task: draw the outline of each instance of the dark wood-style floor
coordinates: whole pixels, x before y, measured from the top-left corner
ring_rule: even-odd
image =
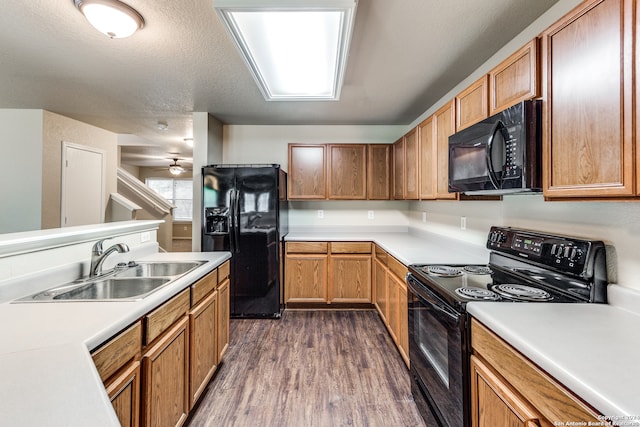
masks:
[[[281,320],[231,320],[231,342],[223,363],[186,426],[253,426],[257,427],[278,426],[425,426],[411,395],[409,374],[384,326],[375,311],[296,311],[286,310]]]

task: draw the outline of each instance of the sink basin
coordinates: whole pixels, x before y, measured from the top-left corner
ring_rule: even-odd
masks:
[[[88,283],[57,295],[53,296],[51,300],[102,300],[140,298],[153,291],[172,280],[171,278],[154,277],[134,278],[117,278],[113,277]]]
[[[114,277],[168,277],[182,275],[203,264],[205,262],[199,261],[192,262],[141,262],[136,265],[115,273]]]
[[[75,301],[108,301],[139,300],[205,263],[207,261],[157,262],[146,262],[132,263],[128,266],[118,267],[95,278],[87,278],[75,281],[22,298],[13,302],[52,302]]]

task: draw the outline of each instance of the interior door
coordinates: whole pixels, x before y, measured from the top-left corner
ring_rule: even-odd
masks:
[[[63,142],[62,149],[62,174],[61,197],[61,227],[102,223],[104,222],[105,164],[106,153],[99,149]]]

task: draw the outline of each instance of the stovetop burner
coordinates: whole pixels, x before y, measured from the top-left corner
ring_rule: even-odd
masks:
[[[463,269],[466,273],[480,275],[487,275],[492,273],[492,271],[488,266],[480,265],[468,265],[464,267],[463,268]]]
[[[454,277],[462,275],[462,271],[459,268],[442,265],[431,265],[426,267],[427,272],[434,275],[444,277]]]
[[[521,301],[550,301],[554,298],[549,293],[542,289],[524,285],[514,284],[501,284],[493,287],[493,291],[502,296],[508,298]]]
[[[475,300],[499,300],[500,296],[496,293],[490,290],[476,287],[463,287],[455,289],[455,292],[459,295],[463,297]]]

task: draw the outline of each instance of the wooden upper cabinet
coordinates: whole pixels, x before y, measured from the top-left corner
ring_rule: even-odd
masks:
[[[391,146],[388,144],[368,144],[367,187],[367,198],[373,200],[389,200],[391,196],[390,182],[391,184]]]
[[[537,38],[529,42],[488,73],[489,79],[489,116],[495,114],[521,101],[538,97],[540,90],[539,53],[538,40]]]
[[[329,166],[328,170],[329,182],[329,199],[366,199],[367,181],[367,146],[363,144],[341,144],[339,145],[329,145],[328,150]]]
[[[472,84],[455,98],[456,118],[456,131],[461,130],[488,117],[488,75],[484,76]]]
[[[404,163],[405,159],[404,152],[404,138],[401,138],[393,144],[393,198],[397,200],[404,200],[405,168]]]
[[[403,198],[413,200],[418,199],[419,195],[419,171],[418,167],[419,155],[419,149],[417,133],[417,129],[415,127],[403,137],[404,141],[404,169],[405,173],[404,194]]]
[[[434,122],[434,116],[430,116],[418,125],[419,153],[420,174],[419,199],[435,199],[436,161],[436,150],[435,139],[436,141]]]
[[[289,161],[288,191],[289,199],[326,199],[326,177],[325,173],[326,167],[326,149],[325,145],[311,145],[289,144]]]
[[[544,194],[547,198],[560,197],[614,197],[634,195],[634,170],[632,93],[633,4],[632,0],[592,0],[583,3],[542,34],[543,79],[545,99],[543,106],[544,129],[543,140],[543,180]]]
[[[448,165],[449,157],[448,140],[449,136],[455,133],[455,102],[453,99],[434,113],[434,123],[435,129],[434,133],[436,137],[436,183],[435,187],[437,199],[458,199],[458,193],[448,193]]]

